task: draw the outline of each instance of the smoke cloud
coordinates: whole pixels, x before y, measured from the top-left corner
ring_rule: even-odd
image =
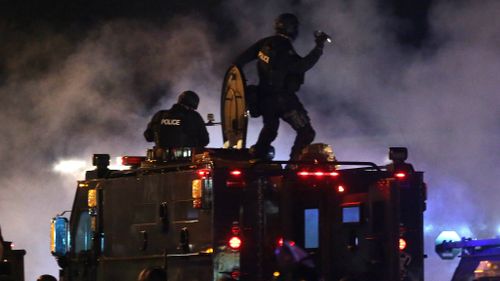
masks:
[[[17,43],[23,47],[5,61],[3,83],[0,89],[0,100],[3,106],[0,118],[5,121],[0,130],[3,139],[0,149],[2,156],[0,215],[5,238],[14,241],[18,248],[27,249],[26,264],[26,280],[35,280],[38,275],[45,273],[57,275],[57,265],[50,255],[48,245],[50,217],[71,208],[76,180],[83,178],[83,170],[91,168],[91,154],[96,153],[108,153],[113,156],[128,155],[143,155],[149,146],[141,135],[154,111],[171,105],[181,90],[191,89],[203,95],[202,106],[212,108],[216,106],[219,89],[219,74],[214,68],[215,62],[220,60],[217,50],[218,46],[211,38],[214,32],[202,21],[180,17],[161,27],[138,21],[114,21],[105,23],[88,32],[84,37],[75,40],[47,31],[34,42],[28,40]],[[62,160],[85,160],[85,167],[68,174],[60,174],[55,167]]]
[[[239,52],[257,40],[272,33],[272,21],[281,12],[296,12],[301,20],[301,33],[295,45],[298,52],[304,55],[313,47],[313,30],[320,29],[332,35],[334,44],[327,45],[319,63],[308,74],[299,95],[309,113],[317,133],[316,141],[332,144],[338,159],[370,161],[383,165],[389,146],[408,146],[409,160],[419,170],[425,171],[429,197],[426,214],[426,281],[449,280],[456,264],[439,260],[433,250],[433,241],[440,231],[454,229],[461,235],[482,238],[496,237],[500,220],[493,215],[498,212],[494,177],[499,175],[500,111],[499,83],[496,74],[500,73],[498,15],[500,3],[490,1],[435,1],[429,14],[430,34],[422,48],[409,49],[401,46],[392,32],[395,21],[371,1],[305,1],[291,4],[287,1],[258,1],[250,6],[244,1],[226,1],[220,5],[221,10],[230,10],[234,16],[229,19],[235,31],[230,40],[216,37],[221,27],[200,16],[178,16],[163,24],[139,20],[109,20],[76,37],[42,26],[33,33],[14,33],[5,25],[0,25],[8,39],[0,51],[7,54],[0,62],[0,120],[4,121],[1,127],[0,218],[4,237],[15,242],[17,248],[26,248],[26,280],[33,280],[42,273],[57,275],[57,266],[48,249],[50,217],[71,207],[76,180],[83,177],[83,169],[71,174],[54,172],[54,166],[61,160],[84,160],[88,169],[92,153],[108,153],[112,155],[143,155],[150,144],[144,141],[142,133],[152,114],[158,109],[170,107],[180,92],[189,89],[201,95],[200,114],[219,113],[221,80],[225,69]],[[287,159],[294,133],[284,122],[275,144],[278,159]],[[261,126],[261,119],[251,119],[247,143],[254,143]],[[220,128],[210,127],[211,147],[220,147],[222,143]],[[249,83],[256,81],[253,69],[247,65]]]

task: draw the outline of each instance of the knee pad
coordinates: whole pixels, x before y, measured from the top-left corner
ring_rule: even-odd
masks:
[[[292,128],[298,132],[304,129],[309,126],[310,128],[310,120],[307,114],[307,112],[298,110],[293,110],[288,112],[283,115],[283,119],[292,126]]]

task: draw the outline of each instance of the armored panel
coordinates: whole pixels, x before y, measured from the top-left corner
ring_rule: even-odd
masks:
[[[170,280],[202,280],[193,277],[206,278],[212,274],[210,258],[200,253],[212,247],[211,229],[212,221],[210,210],[201,210],[193,208],[193,201],[191,193],[192,180],[197,178],[196,170],[188,170],[165,173],[139,174],[135,176],[105,180],[101,181],[103,207],[102,208],[103,253],[100,259],[97,276],[99,280],[131,280],[131,276],[137,276],[142,269],[153,265],[165,267]],[[184,243],[182,235],[187,236]]]

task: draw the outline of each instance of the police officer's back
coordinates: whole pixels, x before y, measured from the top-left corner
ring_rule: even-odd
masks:
[[[179,95],[177,103],[172,106],[169,110],[162,110],[156,113],[153,117],[144,133],[145,139],[150,142],[154,141],[156,146],[160,148],[197,147],[205,147],[209,142],[209,136],[202,117],[196,110],[199,103],[199,98],[197,94],[191,91],[185,91]]]

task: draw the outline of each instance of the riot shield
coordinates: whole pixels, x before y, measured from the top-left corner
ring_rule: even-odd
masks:
[[[246,81],[242,71],[236,66],[231,66],[226,73],[224,78],[221,99],[221,119],[224,148],[236,148],[238,149],[245,148],[248,122],[248,116],[245,99]]]

